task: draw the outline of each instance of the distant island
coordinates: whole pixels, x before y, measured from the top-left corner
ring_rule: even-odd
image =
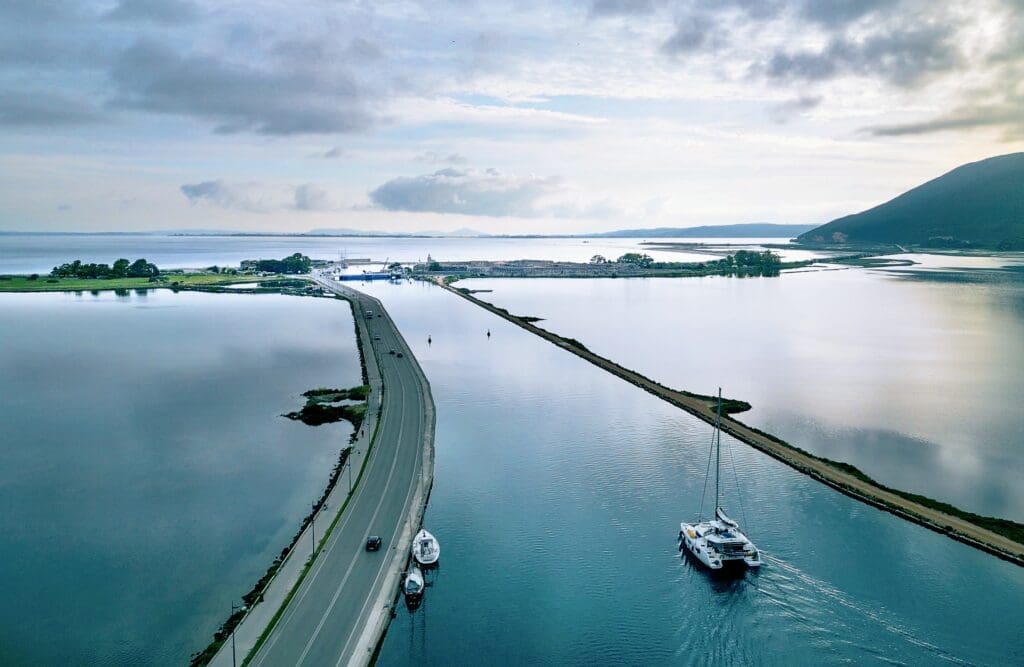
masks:
[[[853,245],[892,244],[933,248],[977,248],[1001,250],[1024,250],[1024,153],[1014,153],[966,164],[910,190],[883,204],[859,213],[842,217],[800,235],[796,241],[805,244],[836,244]]]
[[[602,238],[793,238],[814,229],[816,225],[801,224],[744,223],[743,224],[709,225],[694,227],[677,228],[669,227],[619,230],[593,234],[588,236]]]

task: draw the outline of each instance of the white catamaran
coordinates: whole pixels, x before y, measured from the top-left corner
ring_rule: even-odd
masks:
[[[711,570],[720,570],[729,562],[741,562],[748,567],[756,568],[761,565],[760,553],[754,544],[740,531],[738,523],[727,516],[720,503],[721,498],[719,481],[721,438],[721,389],[719,389],[717,415],[712,444],[715,461],[715,503],[714,518],[703,522],[699,511],[697,520],[693,523],[681,522],[679,536],[679,551],[687,550]]]

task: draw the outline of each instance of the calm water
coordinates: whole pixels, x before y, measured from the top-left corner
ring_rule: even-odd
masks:
[[[1018,261],[971,257],[912,256],[921,267],[880,270],[854,269],[787,274],[773,279],[529,280],[476,280],[458,284],[495,291],[481,296],[514,312],[546,318],[539,325],[580,340],[591,349],[670,386],[711,394],[721,385],[727,395],[749,400],[755,408],[740,418],[820,455],[853,463],[883,483],[936,497],[977,512],[1024,521],[1024,413],[1018,408],[1024,393],[1024,276]],[[1006,263],[1017,270],[994,269]]]
[[[133,258],[144,257],[163,268],[194,268],[215,265],[237,266],[244,259],[281,257],[300,251],[313,259],[369,258],[379,261],[419,262],[429,256],[442,261],[532,259],[586,261],[598,253],[612,260],[627,252],[644,252],[662,261],[706,261],[712,258],[705,254],[656,251],[642,246],[643,239],[481,239],[477,238],[247,237],[202,237],[131,235],[56,235],[0,234],[0,273],[47,273],[56,265],[78,258],[86,262],[111,263],[119,257]],[[793,249],[782,254],[788,258],[801,259],[815,254]],[[759,239],[734,239],[727,242],[742,244],[736,247],[749,247]],[[704,239],[707,243],[722,244],[724,239]],[[680,239],[686,242],[701,242],[703,239]],[[778,243],[782,239],[762,239]]]
[[[126,297],[59,294],[31,295],[0,294],[0,509],[0,664],[183,664],[192,652],[203,648],[217,626],[292,537],[311,502],[319,496],[350,428],[341,424],[312,428],[278,416],[301,405],[300,392],[317,385],[357,385],[360,375],[350,312],[345,303],[271,295],[213,295],[159,291]]]
[[[379,664],[754,664],[1019,664],[1024,661],[1023,570],[851,500],[730,439],[723,438],[727,504],[768,556],[762,572],[737,579],[712,578],[677,556],[675,539],[679,521],[697,513],[710,441],[709,427],[647,394],[439,289],[423,284],[395,286],[377,284],[366,287],[384,299],[430,379],[438,411],[436,476],[425,524],[444,544],[444,559],[421,608],[412,614],[401,608],[384,642]]]

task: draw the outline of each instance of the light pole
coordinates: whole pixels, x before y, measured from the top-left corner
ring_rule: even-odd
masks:
[[[236,656],[235,631],[237,624],[232,626],[231,634],[232,646],[232,661],[233,667],[237,667]],[[235,604],[232,601],[231,608],[231,617],[233,618],[235,612],[237,608]]]

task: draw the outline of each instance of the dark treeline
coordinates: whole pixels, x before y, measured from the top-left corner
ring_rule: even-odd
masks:
[[[262,259],[257,261],[255,267],[258,271],[267,272],[289,274],[297,274],[308,273],[311,268],[311,259],[299,253],[294,254],[281,260],[267,259]]]
[[[158,276],[160,272],[157,266],[144,259],[139,259],[133,262],[123,258],[115,261],[113,265],[90,263],[86,264],[78,260],[55,267],[50,274],[54,277],[59,278],[103,279],[118,278],[150,278]]]
[[[673,262],[657,262],[650,255],[637,253],[627,253],[619,257],[614,263],[634,265],[645,269],[664,270],[705,270],[716,273],[734,273],[740,275],[777,275],[782,265],[780,256],[770,251],[759,252],[740,250],[721,259],[701,263]],[[603,264],[612,263],[599,254],[590,259],[592,264]]]

